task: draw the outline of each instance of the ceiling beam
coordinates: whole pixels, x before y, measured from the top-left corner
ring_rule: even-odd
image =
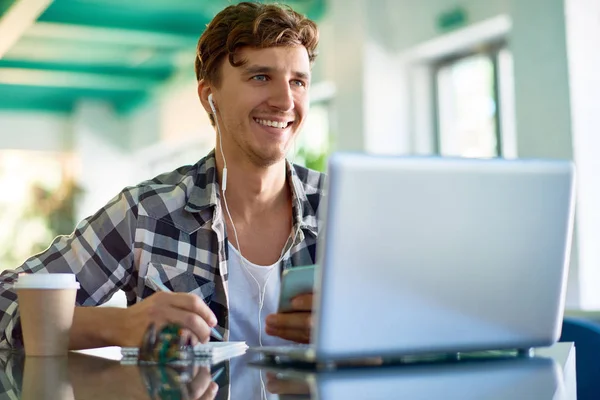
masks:
[[[8,10],[0,17],[0,60],[9,48],[10,49],[25,32],[49,6],[54,0],[15,0]]]
[[[86,0],[85,5],[93,5],[101,7],[114,7],[122,9],[142,7],[146,10],[163,10],[170,11],[177,10],[177,12],[210,15],[205,13],[207,9],[216,9],[219,11],[232,3],[231,0],[224,0],[214,1],[216,0],[204,1],[176,0],[145,0],[142,4],[134,1],[112,0]],[[240,2],[240,0],[234,2]]]
[[[110,74],[56,71],[13,68],[0,68],[0,84],[58,88],[71,89],[83,89],[117,91],[147,91],[162,81],[159,80],[144,78],[117,76]]]
[[[48,22],[37,22],[26,32],[25,37],[44,39],[56,39],[75,42],[80,42],[104,44],[111,44],[131,46],[146,46],[156,48],[189,48],[194,49],[197,41],[197,37],[184,35],[149,31],[144,31],[114,28],[99,27]]]
[[[170,59],[182,50],[178,50],[145,46],[118,45],[105,43],[92,45],[82,42],[43,39],[24,36],[17,45],[10,49],[4,56],[4,60],[58,63],[66,63],[76,66],[110,66],[139,67],[168,64]],[[188,62],[193,65],[193,55]],[[195,54],[195,47],[190,53]]]

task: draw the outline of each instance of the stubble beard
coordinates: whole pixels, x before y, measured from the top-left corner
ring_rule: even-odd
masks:
[[[245,154],[249,161],[254,165],[260,168],[266,168],[281,162],[286,156],[287,150],[289,147],[289,138],[287,148],[283,149],[278,148],[276,151],[260,151],[260,149],[255,149],[248,139],[244,134],[239,134],[244,128],[238,127],[237,131],[234,131],[239,133],[237,134],[231,134],[232,140],[241,152]]]

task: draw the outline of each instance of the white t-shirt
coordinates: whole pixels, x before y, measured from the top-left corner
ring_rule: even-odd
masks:
[[[241,263],[241,256],[237,249],[229,242],[228,276],[229,306],[229,326],[230,332],[229,341],[244,341],[250,346],[260,346],[259,337],[259,328],[261,332],[262,346],[277,345],[292,343],[281,338],[270,336],[265,333],[265,320],[268,315],[277,312],[280,287],[281,261],[269,266],[260,266],[252,263],[244,258],[244,264]],[[261,313],[260,328],[258,323],[259,303],[264,290],[264,302]]]
[[[245,263],[241,263],[240,253],[229,242],[228,277],[229,305],[229,324],[230,332],[229,341],[244,341],[250,346],[259,346],[259,328],[262,332],[262,345],[279,345],[293,343],[277,337],[270,336],[265,333],[265,320],[267,315],[276,313],[278,305],[280,286],[281,261],[269,266],[259,266],[244,259]],[[235,399],[239,398],[268,399],[274,397],[265,391],[264,385],[266,380],[259,369],[246,366],[246,357],[235,357],[230,364],[232,381],[230,398]],[[259,302],[264,289],[264,302],[261,314],[260,328],[258,320]]]

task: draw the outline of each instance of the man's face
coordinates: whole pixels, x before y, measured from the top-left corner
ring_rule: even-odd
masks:
[[[241,48],[236,55],[236,60],[247,60],[241,67],[233,67],[226,58],[221,64],[221,84],[219,88],[213,88],[213,99],[216,104],[218,121],[222,137],[223,148],[226,154],[230,154],[237,158],[246,157],[257,166],[268,166],[282,160],[303,124],[308,107],[308,88],[310,81],[310,65],[307,50],[304,46],[274,47],[263,49]]]

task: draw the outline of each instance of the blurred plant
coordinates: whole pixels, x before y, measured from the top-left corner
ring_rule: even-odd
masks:
[[[334,147],[332,142],[333,136],[331,132],[330,116],[331,112],[331,104],[327,101],[323,101],[318,103],[312,104],[303,130],[298,138],[293,160],[297,164],[322,172],[326,172],[327,164],[327,160],[331,151]]]
[[[309,149],[305,147],[301,147],[297,150],[295,159],[306,167],[315,170],[322,172],[325,172],[327,167],[327,161],[329,154],[328,148],[323,149],[320,151],[309,150]]]
[[[45,221],[50,234],[53,237],[71,233],[76,224],[75,215],[75,209],[77,197],[82,193],[82,189],[71,179],[66,179],[61,184],[57,190],[50,190],[45,188],[38,184],[34,184],[31,189],[33,201],[25,216],[29,215],[34,218],[40,217]]]
[[[71,176],[68,157],[47,155],[38,157],[38,162],[33,162],[30,154],[22,153],[5,154],[4,165],[10,157],[11,168],[3,168],[0,161],[0,181],[8,188],[0,202],[0,225],[4,229],[0,234],[0,270],[16,268],[27,258],[46,249],[55,236],[71,233],[75,225],[75,203],[81,190]]]

